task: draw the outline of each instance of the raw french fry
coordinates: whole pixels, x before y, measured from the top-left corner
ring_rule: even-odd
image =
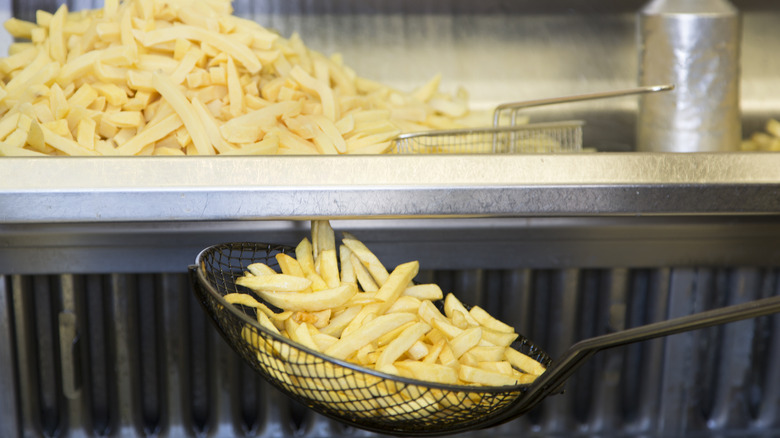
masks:
[[[0,60],[0,122],[30,106],[37,108],[34,122],[15,134],[4,134],[0,155],[68,155],[317,154],[365,154],[386,153],[399,133],[415,130],[466,127],[484,123],[471,120],[465,93],[446,94],[439,90],[442,81],[439,75],[408,94],[355,74],[336,53],[330,57],[306,47],[297,33],[286,39],[254,22],[233,16],[229,0],[107,0],[102,8],[72,12],[63,4],[54,14],[37,10],[35,23],[12,18],[5,22],[5,30],[18,41],[9,46],[9,56]],[[179,129],[169,121],[153,130],[144,129],[158,105],[167,101],[185,129],[177,133],[178,146],[168,140],[168,134]],[[28,128],[67,119],[69,135],[56,131],[61,138],[77,140],[72,144],[55,138],[55,144],[42,143],[38,137],[29,135]],[[78,99],[63,101],[55,90],[72,86],[99,91],[99,98],[84,100],[89,95],[81,94]],[[79,125],[79,108],[93,109],[94,135],[88,125]],[[136,131],[115,139],[117,125]],[[144,117],[128,113],[141,112]]]

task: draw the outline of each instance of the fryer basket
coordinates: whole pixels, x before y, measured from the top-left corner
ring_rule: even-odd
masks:
[[[446,431],[454,428],[459,429],[481,423],[487,417],[504,410],[526,392],[529,385],[501,387],[478,387],[445,385],[419,381],[382,373],[328,357],[269,331],[256,322],[252,309],[230,304],[222,298],[226,293],[247,292],[235,284],[235,279],[242,275],[250,263],[262,262],[276,267],[275,253],[295,251],[292,247],[255,243],[229,243],[209,247],[199,254],[196,265],[189,267],[197,296],[221,334],[234,350],[259,373],[282,392],[323,415],[364,429],[383,432],[393,431],[399,435],[430,434],[432,430]],[[550,366],[551,358],[522,335],[512,346],[546,366]]]

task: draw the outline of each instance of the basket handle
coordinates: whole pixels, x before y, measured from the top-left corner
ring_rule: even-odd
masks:
[[[780,295],[711,310],[619,331],[579,341],[568,349],[560,359],[554,362],[552,366],[536,380],[516,404],[490,422],[486,427],[491,427],[506,422],[527,412],[536,406],[547,396],[562,389],[564,383],[582,364],[599,351],[652,339],[680,333],[773,314],[780,312]]]
[[[555,104],[567,103],[610,98],[672,90],[675,88],[675,84],[658,85],[644,86],[626,89],[592,93],[577,95],[558,97],[516,102],[505,103],[497,106],[494,111],[494,126],[498,127],[501,113],[508,110],[513,111],[513,117],[516,112],[522,109]]]

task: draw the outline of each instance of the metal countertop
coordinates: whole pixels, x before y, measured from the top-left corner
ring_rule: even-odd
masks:
[[[9,158],[0,161],[0,224],[24,223],[248,220],[332,218],[430,218],[628,215],[768,214],[780,212],[780,155],[771,153],[657,154],[631,153],[586,153],[565,155],[506,155],[285,157],[95,158]]]

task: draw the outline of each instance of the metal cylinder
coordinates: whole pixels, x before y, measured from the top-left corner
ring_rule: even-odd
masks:
[[[741,117],[739,103],[741,20],[738,10],[726,0],[652,0],[638,14],[639,85],[673,83],[676,87],[673,92],[651,94],[640,97],[637,125],[637,149],[641,151],[664,152],[705,152],[737,150],[741,139]]]

